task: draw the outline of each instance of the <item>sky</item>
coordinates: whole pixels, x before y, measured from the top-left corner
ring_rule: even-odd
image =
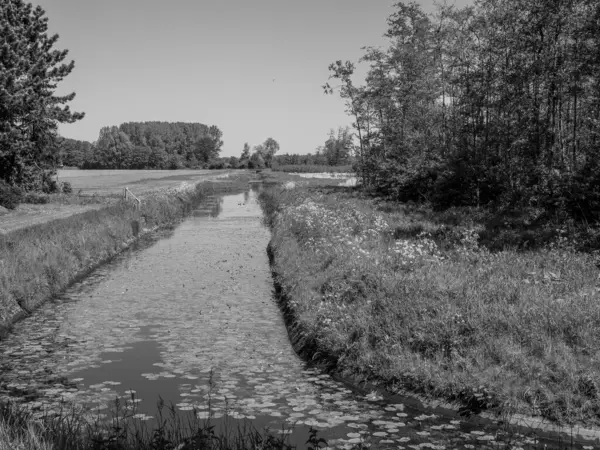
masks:
[[[70,50],[66,60],[75,60],[75,70],[59,84],[57,94],[77,93],[70,105],[72,110],[85,112],[85,118],[73,124],[60,124],[59,131],[62,136],[94,142],[98,137],[100,128],[133,121],[198,122],[219,127],[223,133],[224,146],[221,156],[239,156],[246,141],[253,147],[271,136],[280,143],[280,153],[311,153],[326,140],[330,129],[352,124],[338,95],[324,95],[322,86],[329,78],[328,65],[337,60],[359,61],[365,46],[385,46],[386,19],[394,10],[394,0],[52,0],[33,0],[34,5],[42,6],[49,20],[49,32],[61,36],[54,48]],[[418,0],[425,11],[433,11],[433,0]],[[459,6],[470,4],[472,0],[447,0]],[[366,73],[366,67],[358,68],[357,76]]]

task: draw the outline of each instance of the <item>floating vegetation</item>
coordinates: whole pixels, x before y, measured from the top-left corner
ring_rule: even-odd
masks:
[[[60,414],[65,408],[75,406],[88,421],[108,426],[115,422],[110,410],[116,398],[124,415],[131,420],[151,426],[158,421],[155,404],[159,396],[172,404],[174,413],[219,425],[231,420],[238,423],[251,422],[255,428],[266,428],[289,438],[293,444],[303,446],[315,429],[330,447],[349,448],[357,444],[388,446],[395,448],[451,448],[472,445],[476,448],[497,448],[499,436],[493,428],[475,433],[463,428],[463,422],[386,401],[378,391],[360,394],[317,369],[308,367],[292,350],[280,311],[272,296],[272,283],[265,249],[270,235],[260,222],[260,211],[252,194],[224,198],[221,217],[214,220],[195,217],[184,222],[172,235],[145,249],[128,251],[16,326],[13,334],[0,343],[0,401],[18,403],[37,419]],[[525,436],[514,435],[515,445],[526,447]],[[375,219],[374,226],[384,226]]]

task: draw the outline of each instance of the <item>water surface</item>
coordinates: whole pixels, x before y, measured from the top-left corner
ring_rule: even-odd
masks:
[[[12,335],[0,344],[0,398],[12,398],[28,404],[38,415],[58,409],[63,400],[87,406],[94,417],[109,419],[108,410],[115,397],[135,405],[136,420],[152,422],[159,396],[184,414],[190,412],[219,424],[225,416],[235,421],[249,420],[257,428],[269,427],[279,433],[285,426],[292,442],[303,448],[310,427],[317,428],[331,446],[349,447],[361,441],[391,448],[498,448],[507,437],[493,424],[479,425],[395,399],[384,399],[376,393],[358,392],[314,368],[308,367],[293,351],[276,301],[266,253],[270,233],[262,224],[255,190],[240,194],[214,197],[174,230],[159,233],[122,254],[17,325]],[[537,440],[518,434],[511,438],[515,448],[527,448]]]

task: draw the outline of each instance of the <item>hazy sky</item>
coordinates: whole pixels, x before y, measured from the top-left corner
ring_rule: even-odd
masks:
[[[328,79],[328,64],[339,59],[356,61],[363,53],[360,47],[385,45],[386,18],[393,12],[393,0],[43,0],[32,0],[44,8],[49,19],[50,32],[60,34],[56,49],[69,49],[68,58],[75,60],[75,69],[59,86],[59,93],[76,92],[71,109],[86,112],[86,118],[74,124],[60,125],[62,136],[91,141],[96,140],[102,126],[118,125],[128,121],[184,121],[216,125],[224,132],[223,156],[239,156],[246,141],[253,147],[271,136],[281,144],[281,153],[309,153],[326,140],[329,129],[351,124],[339,95],[325,96],[321,87]],[[433,9],[433,0],[419,0],[426,10]],[[448,0],[458,6],[470,4],[471,0]]]

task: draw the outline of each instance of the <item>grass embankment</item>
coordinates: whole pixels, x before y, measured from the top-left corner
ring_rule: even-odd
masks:
[[[74,280],[102,262],[112,257],[128,246],[141,232],[173,223],[186,215],[192,207],[217,189],[247,185],[248,177],[240,176],[233,184],[228,182],[202,183],[164,191],[145,196],[140,209],[136,209],[133,203],[121,200],[102,208],[18,230],[0,236],[0,336],[6,332],[14,321],[26,315],[47,299],[58,293]]]
[[[344,374],[384,382],[393,391],[410,390],[462,403],[469,410],[489,409],[503,414],[520,413],[540,416],[558,422],[598,425],[600,409],[600,301],[597,270],[591,257],[557,243],[532,251],[501,250],[493,253],[478,244],[479,229],[473,225],[446,225],[434,215],[413,215],[404,205],[378,205],[355,190],[274,188],[261,194],[260,200],[273,233],[270,248],[276,281],[280,287],[284,306],[293,323],[290,331],[297,348],[310,357]]]
[[[354,172],[351,165],[340,166],[318,165],[311,165],[299,164],[297,165],[280,165],[272,168],[273,171],[296,173],[349,173]]]

